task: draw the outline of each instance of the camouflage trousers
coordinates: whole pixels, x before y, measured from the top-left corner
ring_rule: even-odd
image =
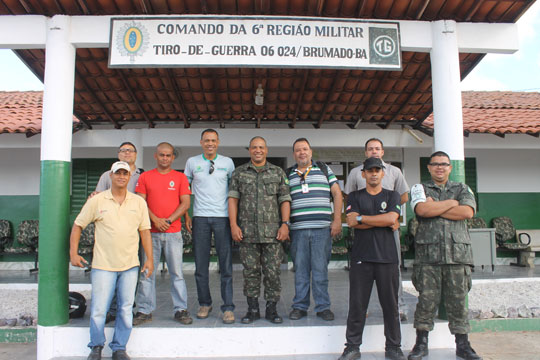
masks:
[[[280,274],[280,265],[283,258],[282,243],[256,243],[240,242],[240,256],[243,266],[244,285],[243,290],[245,296],[258,298],[260,294],[261,280],[261,271],[264,276],[264,297],[266,301],[279,301],[281,289]]]
[[[442,299],[448,316],[449,328],[452,334],[466,334],[470,332],[470,326],[468,318],[468,310],[466,304],[466,297],[472,285],[471,274],[471,267],[468,265],[414,265],[412,277],[412,282],[414,286],[419,293],[418,302],[414,317],[414,328],[420,330],[429,331],[433,330],[434,324],[434,318]]]

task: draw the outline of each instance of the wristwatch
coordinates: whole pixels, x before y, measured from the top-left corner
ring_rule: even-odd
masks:
[[[291,223],[290,225],[290,221],[282,221],[281,224],[283,225],[284,224],[288,226],[290,229]]]
[[[360,225],[362,221],[362,216],[360,215],[356,217],[356,221],[357,220]]]
[[[168,219],[164,221],[166,222],[166,223],[170,225],[172,224],[171,220]]]

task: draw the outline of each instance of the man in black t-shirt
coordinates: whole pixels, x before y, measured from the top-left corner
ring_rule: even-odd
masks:
[[[384,333],[386,338],[385,349],[385,359],[405,360],[405,356],[401,350],[401,337],[398,304],[398,295],[399,279],[397,250],[393,235],[393,230],[399,227],[398,219],[400,211],[400,193],[382,188],[382,180],[385,166],[379,158],[370,157],[364,161],[362,173],[362,177],[366,179],[366,188],[349,194],[346,209],[348,226],[355,229],[351,258],[350,279],[349,310],[347,324],[345,349],[339,360],[352,360],[361,358],[359,347],[362,343],[362,337],[366,319],[366,315],[374,280],[375,281],[384,319]]]

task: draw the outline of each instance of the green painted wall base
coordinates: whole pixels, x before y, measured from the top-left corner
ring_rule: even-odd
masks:
[[[492,331],[496,332],[505,331],[540,331],[540,318],[517,318],[513,319],[497,319],[475,320],[470,320],[471,328],[471,332],[477,332]]]
[[[0,343],[23,343],[36,342],[37,336],[37,332],[36,328],[13,329],[9,328],[10,329],[0,329]]]
[[[16,236],[19,224],[24,220],[31,220],[39,218],[39,195],[10,195],[6,196],[0,196],[0,219],[7,220],[11,223],[11,229],[14,240],[14,247],[20,247],[16,240]]]

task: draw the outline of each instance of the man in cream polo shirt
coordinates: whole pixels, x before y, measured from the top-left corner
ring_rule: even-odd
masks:
[[[113,350],[113,360],[129,360],[126,349],[132,327],[132,310],[139,271],[138,249],[140,236],[147,259],[141,269],[148,277],[154,272],[148,208],[144,199],[128,191],[127,187],[130,177],[130,168],[128,163],[120,161],[114,163],[111,168],[111,188],[96,195],[88,200],[75,220],[70,237],[70,261],[73,266],[84,267],[88,262],[78,254],[78,246],[82,230],[91,222],[95,222],[95,240],[93,255],[91,279],[92,285],[92,294],[90,327],[89,360],[100,360],[105,340],[104,330],[106,313],[116,289],[117,292],[118,311],[113,340],[108,346]]]

